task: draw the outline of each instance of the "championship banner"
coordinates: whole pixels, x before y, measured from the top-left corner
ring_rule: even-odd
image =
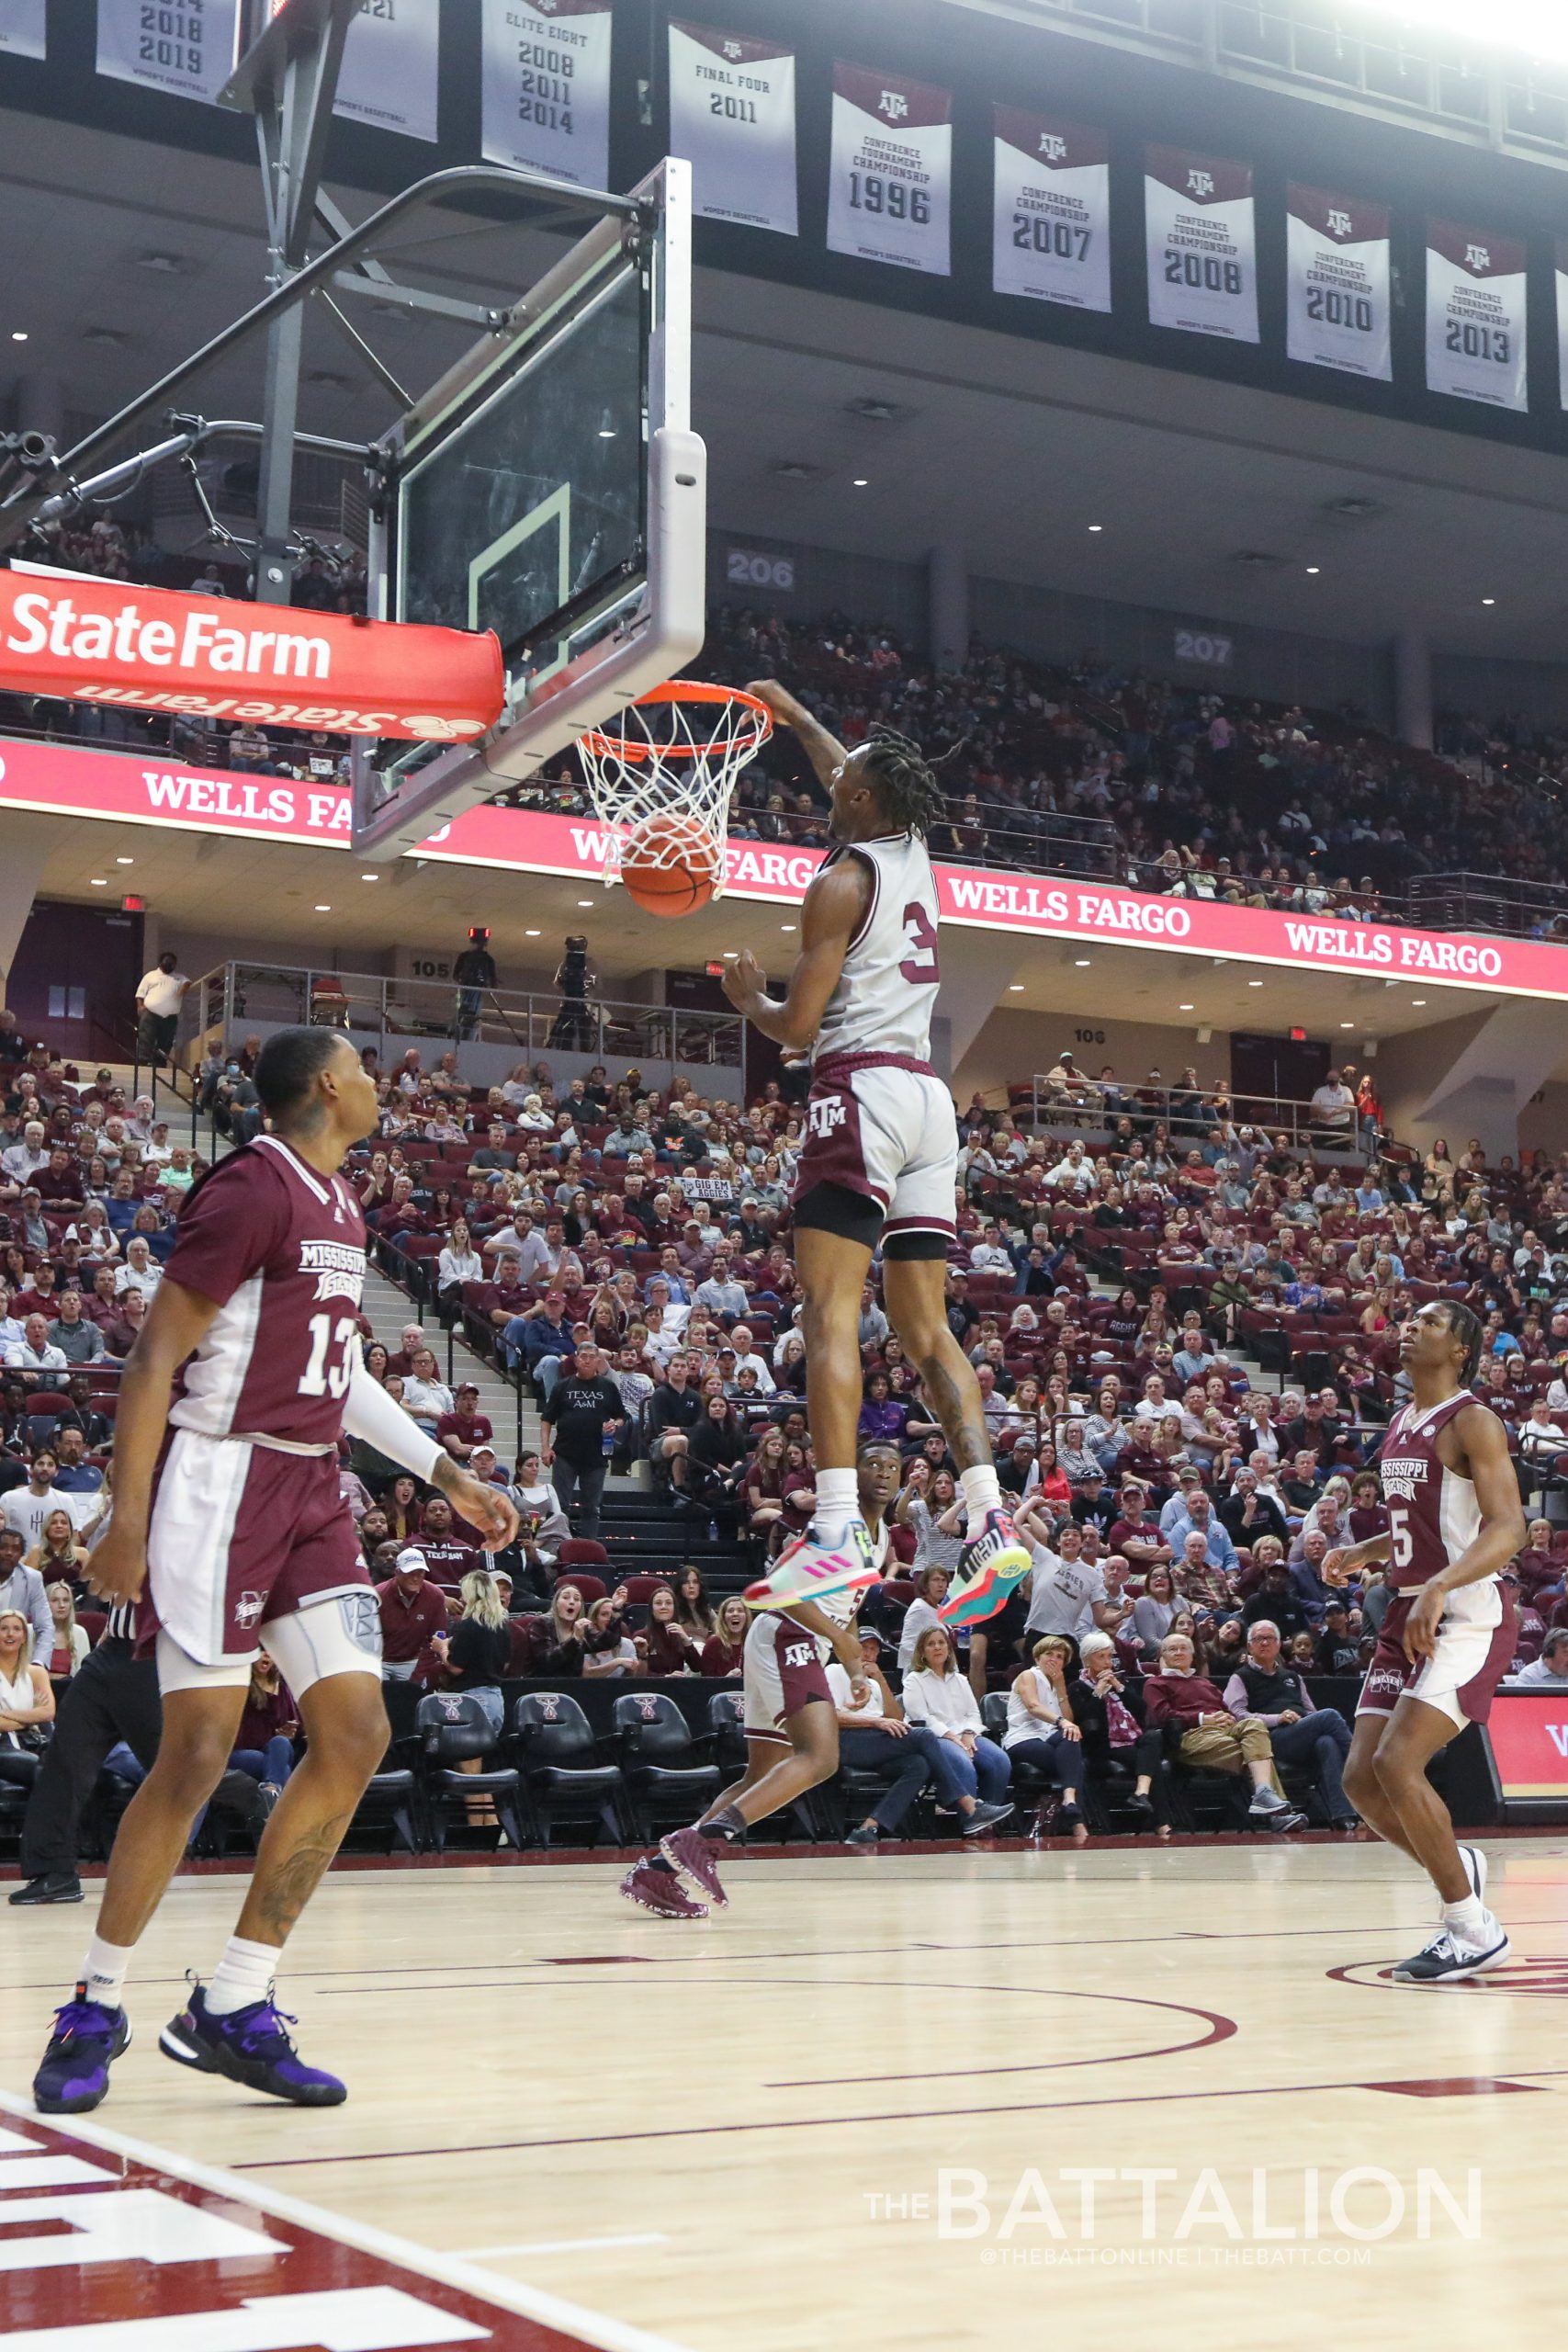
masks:
[[[502,712],[504,673],[495,636],[265,605],[232,604],[215,597],[139,587],[28,565],[0,571],[0,690],[367,736],[449,742],[482,734]]]
[[[797,233],[795,146],[795,54],[774,41],[748,39],[715,28],[671,19],[669,28],[670,153],[692,162],[695,213],[793,235]]]
[[[1560,404],[1568,411],[1568,243],[1559,241],[1556,253],[1556,309],[1559,347]]]
[[[513,168],[541,172],[570,184],[601,189],[607,187],[610,77],[613,15],[608,0],[483,0],[482,34],[481,152],[486,160]]]
[[[1107,132],[999,105],[994,107],[994,210],[993,279],[994,290],[1107,313],[1111,311],[1109,143]]]
[[[346,38],[333,114],[429,141],[436,141],[439,47],[439,0],[363,0]]]
[[[102,75],[212,104],[234,68],[236,0],[186,0],[178,6],[149,6],[147,0],[97,0],[96,72]]]
[[[950,275],[952,142],[950,93],[904,77],[839,62],[834,65],[828,240],[829,250],[938,275]]]
[[[1526,249],[1521,243],[1440,220],[1428,220],[1427,226],[1427,382],[1430,390],[1517,412],[1528,411]]]
[[[1287,190],[1287,351],[1291,359],[1386,381],[1392,380],[1391,334],[1391,254],[1387,207],[1292,183]]]
[[[1250,165],[1162,147],[1145,150],[1145,216],[1149,316],[1156,326],[1255,343],[1258,342],[1255,212]]]
[[[0,53],[42,59],[46,54],[46,0],[0,0]]]

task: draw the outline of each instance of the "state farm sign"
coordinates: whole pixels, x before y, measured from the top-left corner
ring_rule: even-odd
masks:
[[[504,675],[495,636],[224,601],[17,565],[0,574],[0,689],[343,734],[442,741],[483,734],[502,711]]]

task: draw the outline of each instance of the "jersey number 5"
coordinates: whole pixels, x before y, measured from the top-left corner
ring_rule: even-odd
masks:
[[[310,1317],[311,1346],[307,1366],[298,1385],[298,1394],[312,1396],[330,1395],[338,1399],[346,1395],[351,1376],[349,1351],[357,1332],[357,1318],[344,1317],[335,1322],[325,1313]]]
[[[1396,1569],[1408,1569],[1414,1557],[1415,1545],[1412,1532],[1409,1527],[1407,1510],[1397,1504],[1391,1504],[1389,1508],[1391,1560]]]
[[[937,930],[919,902],[909,902],[903,911],[903,922],[907,944],[910,951],[899,966],[900,976],[912,984],[936,985],[940,980]]]

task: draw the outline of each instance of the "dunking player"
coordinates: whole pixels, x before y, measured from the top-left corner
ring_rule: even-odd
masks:
[[[1347,1796],[1371,1826],[1428,1871],[1442,1905],[1442,1928],[1422,1951],[1392,1972],[1396,1983],[1428,1984],[1472,1977],[1504,1964],[1512,1947],[1485,1902],[1486,1860],[1478,1848],[1457,1844],[1446,1808],[1427,1779],[1427,1763],[1470,1721],[1483,1722],[1513,1652],[1516,1630],[1512,1602],[1498,1576],[1525,1542],[1525,1522],[1504,1425],[1470,1391],[1482,1349],[1482,1326],[1471,1309],[1441,1299],[1423,1306],[1403,1328],[1399,1356],[1412,1381],[1413,1401],[1394,1414],[1378,1465],[1391,1524],[1387,1532],[1326,1555],[1322,1572],[1335,1585],[1363,1566],[1387,1560],[1395,1591],[1363,1687],[1343,1781]]]
[[[387,1743],[376,1603],[338,1482],[338,1443],[344,1430],[441,1489],[498,1548],[516,1532],[511,1502],[458,1467],[367,1374],[356,1329],[367,1238],[356,1198],[336,1172],[344,1155],[377,1122],[376,1091],[346,1038],[301,1027],[276,1033],[261,1050],[254,1080],[272,1130],[220,1162],[186,1197],[165,1274],[125,1370],[117,1421],[115,1503],[90,1569],[96,1587],[116,1602],[141,1598],[139,1633],[156,1648],[164,1726],[155,1763],[122,1819],[81,1983],[61,2009],[33,2089],[40,2111],[75,2113],[96,2107],[130,2032],[120,1997],[131,1951],[164,1894],[197,1815],[226,1769],[259,1647],[270,1653],[298,1702],[309,1748],[268,1820],[237,1928],[214,1974],[160,2035],[160,2049],[176,2062],[307,2107],[339,2103],[343,2083],[299,2060],[271,1992],[280,1948],[332,1859]]]
[[[855,1487],[856,1433],[863,1390],[857,1325],[862,1290],[880,1238],[886,1306],[943,1430],[962,1482],[968,1536],[942,1617],[964,1625],[988,1618],[1030,1569],[1030,1555],[1003,1508],[975,1373],[945,1321],[944,1275],[953,1228],[957,1140],[952,1097],[930,1068],[930,1023],[939,988],[938,902],[926,837],[942,805],[934,776],[913,742],[884,729],[849,752],[776,681],[750,687],[795,733],[831,799],[834,851],[809,887],[803,907],[802,947],[782,1000],[771,999],[754,956],[744,950],[726,967],[725,994],[740,1012],[787,1051],[814,1050],[807,1136],[793,1201],[795,1259],[803,1294],[808,1417],[816,1464],[816,1510],[811,1528],[746,1596],[757,1607],[859,1587],[874,1579]]]

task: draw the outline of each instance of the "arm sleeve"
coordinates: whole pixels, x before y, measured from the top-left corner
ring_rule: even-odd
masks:
[[[376,1452],[395,1462],[427,1484],[433,1482],[435,1466],[446,1457],[443,1449],[419,1428],[408,1413],[374,1380],[356,1351],[352,1354],[350,1383],[344,1404],[344,1427],[349,1435],[367,1442]]]

